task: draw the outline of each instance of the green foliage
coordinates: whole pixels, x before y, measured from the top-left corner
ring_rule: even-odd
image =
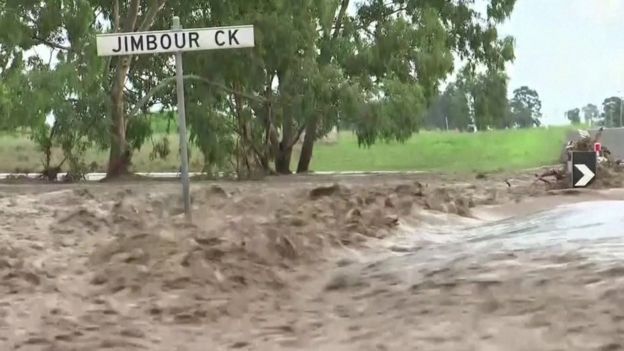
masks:
[[[487,71],[486,73],[477,75],[474,79],[468,78],[468,86],[472,97],[474,122],[479,130],[484,130],[489,127],[494,128],[503,128],[512,126],[511,117],[509,111],[509,103],[507,97],[507,82],[508,78],[505,73],[497,71]]]
[[[218,114],[215,110],[207,109],[202,109],[196,105],[192,105],[189,110],[189,122],[192,127],[190,131],[190,141],[194,143],[202,153],[204,157],[204,171],[211,173],[223,169],[228,169],[231,165],[231,157],[234,153],[235,145],[235,139],[233,133],[233,128],[225,122],[226,117]]]
[[[622,106],[623,102],[620,97],[613,96],[605,99],[602,104],[603,111],[601,115],[602,119],[601,124],[607,127],[618,127],[622,126],[622,118],[621,120],[622,112]]]
[[[601,108],[591,103],[586,105],[580,110],[576,108],[566,112],[566,116],[568,119],[573,118],[573,123],[580,123],[581,116],[580,115],[582,112],[585,123],[591,125],[597,125],[607,127],[620,127],[624,126],[624,110],[622,106],[623,100],[619,97],[613,96],[604,99]],[[577,109],[578,111],[578,117],[577,114]]]
[[[445,129],[448,123],[448,129],[466,130],[469,124],[474,123],[478,130],[485,130],[489,128],[499,129],[512,127],[516,125],[510,106],[510,102],[507,97],[508,77],[504,72],[500,71],[487,70],[483,73],[478,73],[466,66],[461,72],[456,81],[448,84],[444,92],[434,102],[427,112],[425,119],[428,126],[435,128]]]
[[[541,101],[537,92],[527,86],[523,86],[513,91],[513,97],[510,103],[512,117],[515,124],[516,125],[523,128],[540,125],[541,111]]]
[[[581,123],[580,110],[581,109],[575,108],[565,112],[565,115],[566,117],[572,124],[577,125]]]
[[[304,131],[316,141],[338,125],[352,127],[356,132],[359,145],[369,146],[379,141],[405,141],[422,128],[428,105],[441,99],[448,105],[440,110],[458,127],[466,125],[469,94],[477,125],[501,127],[512,125],[507,113],[505,63],[514,59],[512,38],[500,38],[496,28],[513,10],[515,0],[488,0],[485,14],[480,14],[471,1],[432,0],[368,0],[357,3],[357,13],[349,13],[350,0],[272,0],[260,1],[236,0],[133,0],[129,1],[69,0],[54,2],[4,0],[0,16],[0,109],[2,129],[29,128],[43,148],[55,145],[62,147],[70,163],[79,166],[77,159],[92,144],[111,151],[110,161],[121,161],[129,151],[141,148],[156,133],[148,112],[155,104],[172,111],[177,101],[172,84],[173,63],[169,55],[141,55],[126,61],[124,57],[104,58],[96,56],[95,37],[98,33],[169,28],[172,15],[177,14],[186,28],[244,24],[254,24],[256,45],[253,49],[204,51],[185,54],[187,116],[191,140],[203,153],[206,170],[214,170],[230,167],[231,163],[269,170],[271,161],[288,160]],[[476,76],[468,83],[448,88],[442,98],[438,98],[440,84],[454,69],[454,54],[466,60],[470,69],[485,68],[486,74]],[[517,96],[513,124],[525,125],[526,109],[531,111],[531,124],[537,120],[530,95]],[[51,52],[49,57],[37,55],[25,61],[21,56],[36,45],[45,45]],[[165,158],[170,151],[166,141],[152,141],[155,148],[154,158]],[[46,116],[56,117],[52,129],[45,124]],[[166,129],[175,128],[175,118],[169,117]]]
[[[597,106],[593,104],[588,104],[582,109],[583,113],[583,116],[586,124],[591,124],[599,118],[600,112]]]

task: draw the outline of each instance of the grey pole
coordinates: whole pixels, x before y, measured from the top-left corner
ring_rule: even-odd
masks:
[[[186,125],[184,89],[182,51],[177,51],[175,55],[176,67],[177,104],[179,124],[179,129],[181,168],[181,178],[183,194],[184,209],[187,219],[191,220],[190,191],[190,184],[188,166],[187,132]],[[175,30],[181,30],[182,28],[179,17],[174,15],[172,29]]]

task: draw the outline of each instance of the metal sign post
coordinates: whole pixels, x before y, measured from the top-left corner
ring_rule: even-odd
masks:
[[[186,125],[185,104],[184,83],[183,72],[182,51],[177,51],[175,55],[176,69],[177,103],[179,126],[179,136],[181,164],[181,178],[183,195],[184,209],[186,215],[189,220],[191,218],[190,181],[188,171],[188,155],[187,134]],[[174,16],[172,29],[178,32],[182,30],[179,17]]]
[[[141,54],[175,53],[176,71],[177,108],[178,112],[181,166],[181,178],[185,215],[191,220],[190,191],[190,185],[188,165],[188,153],[185,105],[182,52],[189,51],[255,47],[254,30],[253,25],[190,29],[182,29],[179,17],[174,16],[172,30],[143,32],[115,33],[97,35],[96,40],[98,56],[117,56]]]

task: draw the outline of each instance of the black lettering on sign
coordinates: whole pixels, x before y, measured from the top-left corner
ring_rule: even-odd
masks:
[[[141,36],[132,36],[131,38],[130,36],[131,44],[131,51],[143,50],[143,37]]]
[[[222,46],[225,45],[225,42],[221,41],[219,41],[219,35],[222,34],[226,34],[221,30],[217,30],[215,34],[215,42],[218,46]]]
[[[199,47],[198,38],[199,40],[199,33],[197,32],[190,32],[189,35],[189,47],[192,48],[194,42],[196,47]]]
[[[230,45],[233,45],[234,41],[238,46],[240,44],[237,39],[236,36],[238,29],[234,29],[236,30],[228,30],[229,37],[229,41]]]
[[[156,50],[157,48],[157,38],[156,36],[152,34],[148,34],[147,36],[146,34],[146,49],[150,51]]]
[[[174,36],[174,40],[176,48],[181,49],[185,47],[186,43],[186,37],[184,33],[175,33]]]
[[[120,36],[117,41],[118,46],[115,50],[115,48],[113,48],[113,52],[117,52],[121,51],[121,43],[122,37]]]
[[[172,42],[171,38],[168,33],[167,35],[166,33],[161,36],[160,41],[161,47],[166,50],[170,48],[172,44]]]

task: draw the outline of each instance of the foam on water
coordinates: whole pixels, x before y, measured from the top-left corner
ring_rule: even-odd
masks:
[[[591,201],[559,206],[553,209],[539,212],[527,216],[511,218],[485,225],[469,228],[467,232],[467,242],[473,244],[477,247],[484,245],[500,249],[571,249],[586,250],[595,247],[603,247],[607,244],[624,251],[624,201]]]
[[[439,227],[436,233],[424,233],[421,227],[412,234],[412,250],[406,250],[406,254],[382,259],[384,265],[392,270],[428,266],[444,267],[458,261],[475,263],[488,260],[488,256],[510,254],[522,252],[557,256],[569,254],[581,255],[589,259],[600,261],[611,261],[624,259],[624,201],[591,201],[559,206],[549,210],[537,212],[526,216],[519,216],[485,224],[458,227],[453,225],[446,228]],[[423,234],[430,238],[431,234],[444,236],[446,240],[422,240]],[[410,240],[404,237],[403,246]]]

